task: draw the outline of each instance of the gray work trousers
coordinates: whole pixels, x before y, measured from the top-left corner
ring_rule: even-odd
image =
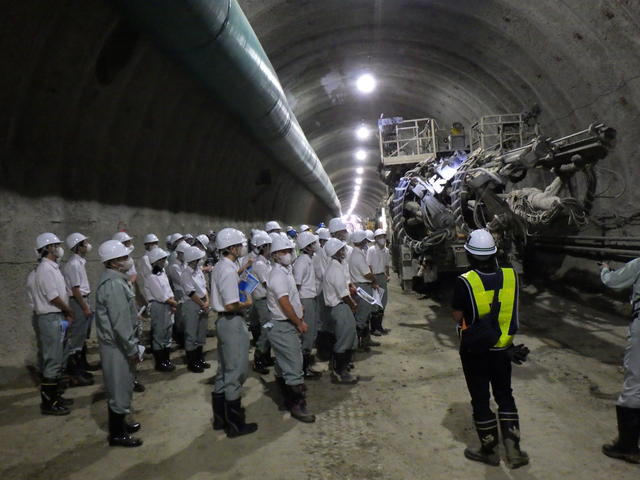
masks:
[[[202,311],[201,307],[191,299],[185,299],[182,305],[182,319],[184,328],[185,346],[185,351],[191,351],[201,346],[204,346],[206,342],[206,336],[208,324],[208,313]]]
[[[330,312],[333,323],[336,340],[334,347],[334,353],[342,353],[348,350],[357,349],[357,343],[356,324],[354,316],[350,308],[345,303],[341,303],[336,306],[330,308]]]
[[[625,349],[623,365],[624,365],[624,380],[622,390],[617,402],[618,406],[636,409],[640,409],[640,316],[637,316],[630,325]]]
[[[218,370],[215,378],[214,393],[219,394],[224,394],[227,401],[233,401],[240,398],[241,390],[249,372],[249,357],[250,335],[247,328],[244,317],[239,313],[235,315],[220,315],[216,322],[218,342],[217,354],[218,358]]]
[[[135,365],[129,361],[125,353],[118,348],[112,345],[106,345],[100,344],[99,348],[101,360],[104,386],[107,393],[107,400],[109,408],[114,412],[120,414],[128,414],[130,409],[133,391],[133,386],[135,374]]]
[[[84,315],[83,311],[80,305],[74,297],[71,297],[69,303],[70,307],[74,314],[74,320],[69,326],[66,332],[66,336],[64,350],[63,361],[65,364],[69,357],[83,348],[89,329],[91,318]]]
[[[372,310],[372,305],[367,302],[356,294],[357,309],[356,307],[355,318],[356,324],[358,329],[363,329],[369,326],[369,318],[371,314]],[[371,283],[357,283],[356,286],[362,288],[367,294],[372,295],[373,291]]]
[[[267,323],[271,321],[271,315],[267,305],[267,300],[264,298],[255,300],[253,304],[252,319],[252,325],[260,325],[260,334],[258,339],[256,342],[256,350],[262,353],[266,353],[270,346],[268,333],[264,326]]]
[[[321,293],[316,297],[318,308],[318,331],[333,332],[333,323],[330,312],[330,308],[326,306],[323,293]]]
[[[64,344],[64,333],[62,325],[64,318],[63,313],[49,313],[47,314],[37,315],[37,326],[38,342],[41,352],[42,364],[41,373],[44,378],[53,379],[58,379],[61,375],[63,362]]]
[[[305,298],[301,300],[304,311],[304,321],[308,326],[308,330],[302,336],[302,348],[303,354],[310,354],[315,344],[318,330],[318,307],[316,298]]]
[[[272,328],[268,329],[268,335],[275,358],[275,375],[283,378],[286,384],[291,386],[304,384],[303,371],[303,358],[301,344],[300,334],[296,327],[289,320],[274,320]]]
[[[151,320],[152,342],[152,347],[155,352],[171,346],[173,315],[172,316],[170,305],[168,304],[155,301],[151,301],[149,305]]]
[[[387,278],[385,273],[380,273],[382,274],[378,274],[374,275],[377,284],[383,289],[384,289],[384,293],[382,299],[383,311],[386,307],[388,299]]]

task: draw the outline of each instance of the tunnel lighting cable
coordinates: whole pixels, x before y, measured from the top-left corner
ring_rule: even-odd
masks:
[[[355,152],[355,158],[359,161],[363,161],[366,159],[367,155],[367,154],[364,150],[360,149]]]
[[[358,140],[365,140],[369,138],[370,132],[368,128],[366,126],[362,125],[356,129],[356,136]]]
[[[363,93],[371,93],[375,89],[376,85],[376,80],[370,73],[366,73],[359,76],[356,82],[356,85],[359,91]]]

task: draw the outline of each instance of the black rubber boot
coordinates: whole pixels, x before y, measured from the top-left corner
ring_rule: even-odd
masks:
[[[200,346],[196,349],[198,353],[197,358],[199,363],[204,369],[208,369],[211,368],[211,364],[205,361],[205,355],[203,350],[203,346]]]
[[[500,458],[498,450],[499,440],[498,423],[495,417],[489,421],[474,422],[478,436],[480,440],[480,448],[474,448],[470,447],[465,449],[464,453],[465,457],[471,460],[484,463],[489,465],[496,466],[500,465]]]
[[[381,343],[374,341],[371,337],[370,331],[369,326],[365,327],[363,332],[366,345],[369,347],[376,347],[381,345]]]
[[[85,361],[83,360],[82,353],[83,352],[79,351],[72,355],[75,357],[75,362],[78,373],[84,377],[89,379],[93,379],[93,374],[88,371],[85,366]]]
[[[223,430],[226,428],[225,407],[225,395],[212,392],[212,397],[213,423],[213,430]]]
[[[316,354],[319,361],[327,361],[331,359],[333,351],[333,345],[335,342],[335,337],[329,332],[323,331],[319,331],[317,336],[316,343],[316,348],[317,350]]]
[[[308,354],[303,354],[303,375],[305,379],[314,380],[319,379],[322,375],[322,373],[312,369],[311,354],[307,353]]]
[[[74,404],[74,400],[72,399],[63,397],[63,395],[65,391],[65,389],[61,388],[61,379],[57,379],[57,388],[58,400],[60,404],[66,407],[72,406]]]
[[[370,351],[370,347],[367,342],[366,340],[365,333],[365,329],[363,328],[357,328],[357,332],[358,344],[357,348],[358,352],[368,352]]]
[[[260,374],[265,375],[269,373],[269,369],[267,367],[265,363],[265,355],[256,349],[254,353],[253,367],[252,367],[254,371]]]
[[[97,364],[92,364],[88,363],[87,358],[87,348],[86,343],[85,343],[82,348],[80,357],[82,362],[82,366],[83,370],[88,372],[100,370],[101,368],[101,362],[95,363]]]
[[[263,357],[263,361],[264,365],[268,367],[272,367],[275,366],[275,359],[276,358],[271,355],[271,346],[269,345]]]
[[[601,451],[606,455],[610,457],[623,460],[627,462],[636,464],[640,462],[640,451],[638,447],[638,443],[640,439],[640,409],[635,409],[624,407],[616,406],[618,430],[618,438],[611,444],[604,444]]]
[[[279,411],[287,411],[291,409],[292,405],[290,394],[290,392],[287,387],[283,378],[283,377],[276,376],[275,381],[278,387],[278,391],[280,392],[281,397],[281,401],[279,404]]]
[[[260,325],[254,325],[250,327],[251,338],[250,345],[254,347],[255,347],[259,338],[261,333],[261,329]]]
[[[127,424],[125,420],[125,414],[119,414],[108,408],[109,435],[108,440],[110,446],[135,447],[142,445],[142,440],[134,437],[131,437],[127,431]]]
[[[142,426],[139,422],[128,422],[125,416],[125,431],[128,433],[134,433],[140,430]]]
[[[335,353],[334,351],[333,358],[334,358],[333,365],[332,379],[333,383],[344,384],[356,384],[359,380],[357,376],[351,374],[348,369],[350,353],[348,352]]]
[[[187,366],[188,370],[194,373],[204,373],[204,368],[198,361],[198,353],[196,349],[189,351],[185,351],[186,356],[187,360]]]
[[[143,392],[147,389],[146,388],[136,377],[134,380],[133,387],[133,391],[139,393]]]
[[[505,451],[507,462],[510,468],[514,469],[529,464],[529,458],[526,452],[520,450],[520,437],[519,418],[517,412],[509,413],[499,412],[499,416],[500,430]]]
[[[163,349],[163,355],[165,367],[164,371],[169,372],[175,371],[175,366],[171,361],[170,356],[171,350],[168,346]]]
[[[315,415],[308,412],[306,402],[306,395],[304,385],[299,385],[291,386],[287,385],[286,387],[289,392],[289,396],[291,400],[291,409],[290,407],[291,416],[304,423],[314,423],[316,419]]]
[[[257,430],[258,426],[257,423],[246,423],[245,412],[241,405],[241,398],[233,401],[225,401],[225,410],[226,426],[225,430],[228,437],[232,438],[253,433]]]
[[[58,386],[58,382],[54,379],[44,378],[41,384],[41,413],[44,415],[51,415],[58,416],[67,415],[70,413],[70,409],[62,404],[59,399]]]
[[[89,386],[94,384],[93,378],[89,378],[82,375],[82,371],[80,369],[78,365],[78,355],[73,354],[68,357],[67,362],[67,366],[66,371],[69,378],[69,388],[78,387]]]

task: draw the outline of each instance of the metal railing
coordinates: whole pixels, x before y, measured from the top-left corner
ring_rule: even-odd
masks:
[[[479,121],[475,122],[471,127],[470,140],[471,151],[474,152],[478,150],[511,150],[522,146],[533,138],[539,134],[537,126],[530,126],[525,122],[522,114],[502,114],[481,117]]]
[[[431,118],[421,118],[401,121],[392,125],[387,125],[379,127],[379,142],[381,155],[384,164],[386,158],[395,157],[412,157],[428,155],[435,155],[438,150],[438,142],[436,134],[438,127],[436,121]]]

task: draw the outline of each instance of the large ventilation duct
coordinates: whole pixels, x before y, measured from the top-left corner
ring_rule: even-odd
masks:
[[[131,22],[150,34],[159,44],[161,48],[186,67],[251,129],[254,136],[271,152],[275,159],[285,167],[325,204],[334,215],[340,211],[340,203],[329,178],[317,156],[307,140],[290,107],[275,71],[248,21],[236,0],[113,0]]]

